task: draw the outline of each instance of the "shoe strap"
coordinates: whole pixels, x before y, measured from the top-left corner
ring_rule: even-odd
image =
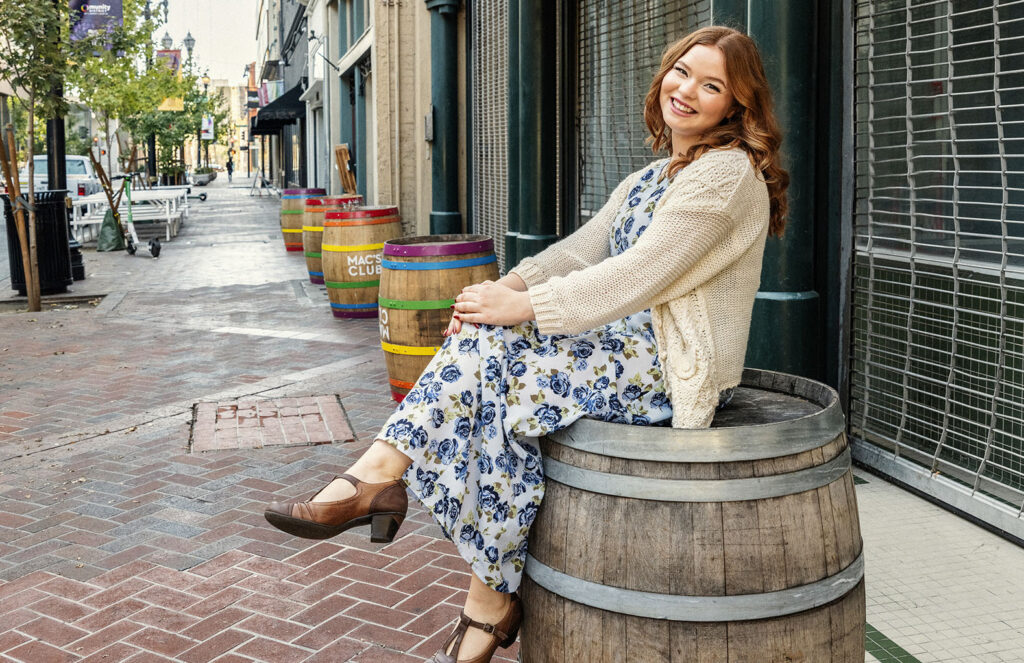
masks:
[[[335,477],[335,479],[344,479],[351,483],[354,487],[358,488],[359,483],[361,483],[360,480],[353,476],[348,474],[342,474]]]
[[[460,623],[465,625],[466,629],[463,629],[463,634],[468,627],[473,627],[497,638],[499,642],[503,642],[508,638],[507,634],[497,629],[495,625],[475,621],[470,618],[462,611],[460,618]]]

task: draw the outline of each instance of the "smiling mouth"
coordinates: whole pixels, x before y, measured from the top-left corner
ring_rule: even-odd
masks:
[[[674,98],[670,98],[671,102],[673,108],[679,112],[689,115],[695,115],[697,111],[683,102],[680,101]]]

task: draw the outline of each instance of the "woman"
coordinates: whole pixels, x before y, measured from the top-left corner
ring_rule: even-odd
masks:
[[[265,515],[277,527],[300,536],[323,539],[360,524],[371,524],[372,541],[390,541],[406,513],[405,483],[430,510],[470,565],[472,576],[467,603],[458,625],[434,661],[486,663],[497,648],[514,642],[522,613],[517,594],[525,557],[528,531],[544,493],[541,453],[531,439],[564,427],[582,416],[642,425],[669,421],[676,427],[708,427],[718,405],[739,382],[766,234],[780,234],[785,224],[787,175],[779,163],[780,134],[772,110],[770,92],[756,47],[748,37],[729,28],[711,27],[694,32],[667,49],[646,98],[644,113],[654,151],[671,154],[626,178],[597,215],[569,237],[521,263],[500,280],[466,287],[457,297],[447,341],[368,450],[347,472],[304,503],[273,503]]]

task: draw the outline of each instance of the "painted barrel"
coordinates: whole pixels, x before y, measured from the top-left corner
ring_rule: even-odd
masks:
[[[307,189],[286,189],[282,191],[281,202],[281,229],[286,251],[301,251],[303,247],[302,242],[302,229],[306,199],[325,195],[325,189],[309,188]]]
[[[498,278],[498,268],[492,240],[484,235],[432,235],[405,238],[389,241],[384,245],[380,289],[380,332],[393,398],[400,403],[444,341],[443,333],[451,318],[451,307],[455,297],[465,286]]]
[[[386,241],[401,237],[402,231],[398,208],[391,206],[369,206],[325,212],[322,252],[323,270],[332,312],[336,318],[375,318],[378,314],[377,300],[381,274],[382,251]]]
[[[716,415],[711,429],[628,426],[584,419],[541,440],[547,491],[531,531],[522,589],[525,613],[520,652],[523,663],[601,662],[782,661],[809,663],[862,663],[864,659],[865,604],[863,551],[844,419],[835,390],[811,380],[767,371],[747,370],[730,404]]]
[[[321,250],[323,231],[324,214],[328,211],[351,208],[362,204],[362,197],[358,195],[346,194],[339,196],[327,196],[306,199],[302,231],[302,237],[303,249],[310,281],[315,284],[324,284]]]

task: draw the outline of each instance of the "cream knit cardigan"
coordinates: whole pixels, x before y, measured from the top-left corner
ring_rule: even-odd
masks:
[[[755,294],[758,290],[770,208],[767,188],[744,150],[734,149],[710,151],[678,172],[655,208],[650,226],[630,249],[614,257],[610,256],[609,236],[611,224],[630,193],[649,166],[627,177],[616,189],[601,211],[574,233],[510,270],[525,281],[541,334],[579,334],[649,307],[667,392],[673,406],[673,427],[701,428],[710,426],[721,391],[740,384]]]

